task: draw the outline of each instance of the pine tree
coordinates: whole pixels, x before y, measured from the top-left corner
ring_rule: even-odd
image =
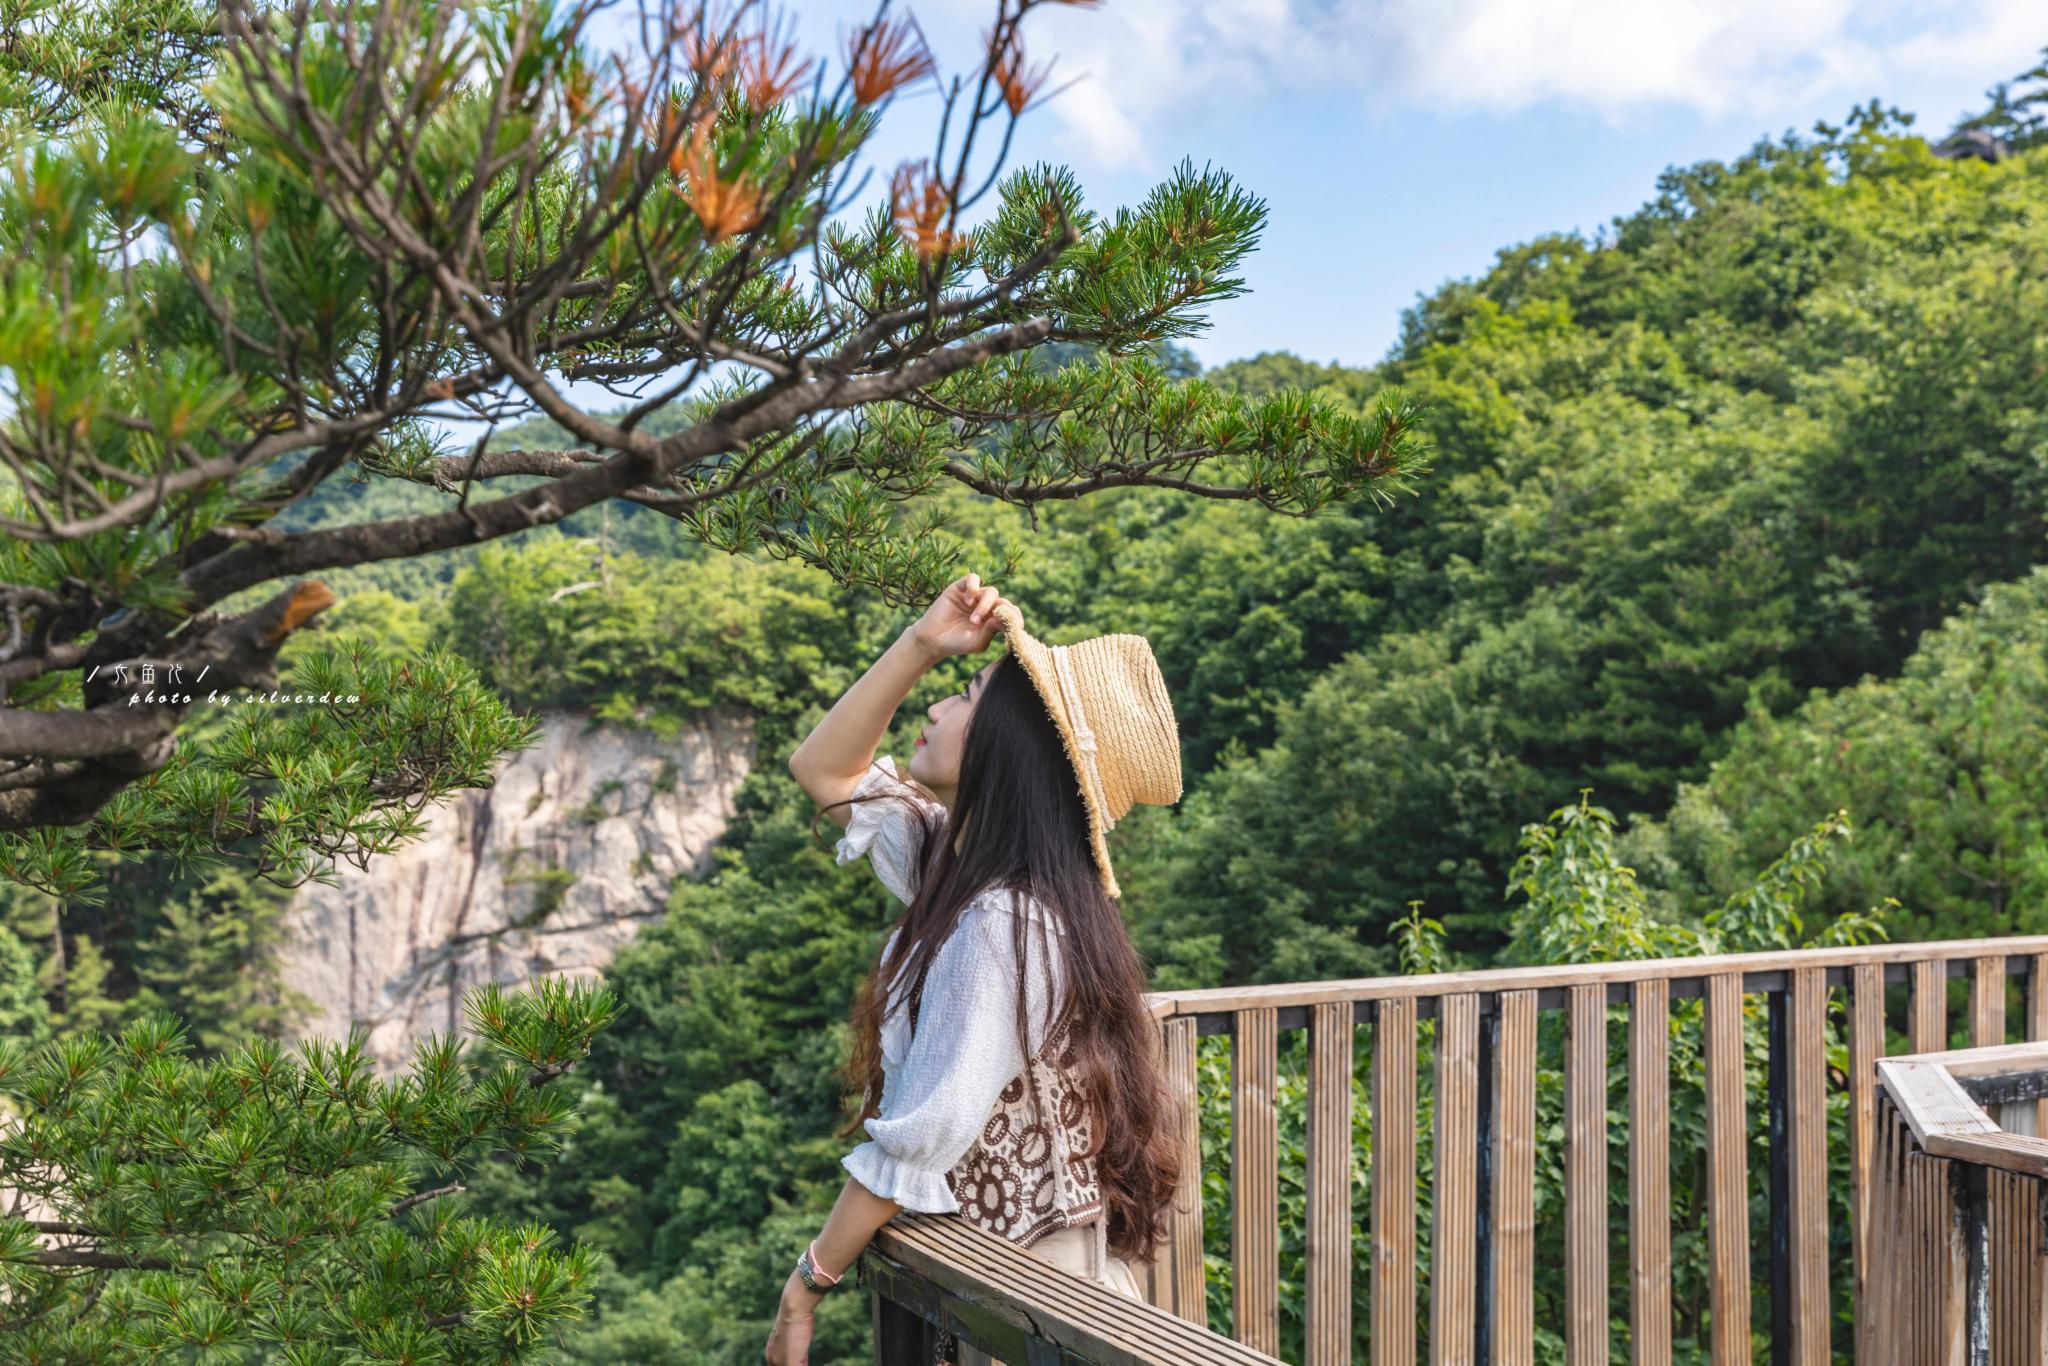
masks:
[[[670,517],[704,547],[795,560],[900,604],[928,600],[963,567],[933,489],[956,486],[1024,506],[1144,485],[1306,515],[1341,499],[1388,500],[1423,468],[1414,405],[1392,390],[1359,407],[1299,392],[1239,397],[1162,365],[1160,345],[1203,329],[1206,308],[1236,296],[1266,208],[1221,171],[1183,163],[1134,210],[1091,211],[1065,167],[1003,168],[1014,124],[1037,99],[1048,68],[1026,60],[1025,18],[1048,0],[996,0],[985,51],[944,89],[936,156],[893,169],[887,203],[849,221],[847,189],[892,97],[939,76],[913,20],[882,10],[829,59],[803,53],[755,3],[657,4],[619,52],[600,47],[598,3],[406,0],[305,9],[127,0],[87,9],[12,0],[0,74],[0,408],[0,621],[0,756],[0,872],[65,898],[89,894],[88,849],[216,854],[258,839],[262,873],[289,885],[323,864],[394,848],[422,803],[483,782],[520,728],[445,664],[387,669],[338,651],[308,652],[288,693],[366,699],[248,723],[198,759],[179,741],[194,710],[275,690],[279,645],[335,602],[320,572],[427,556],[538,528],[615,499]],[[437,512],[295,531],[284,514],[340,473],[449,494]],[[493,446],[491,433],[537,412],[568,434],[571,449]],[[1101,353],[1101,364],[1035,365],[1033,349],[1064,343]],[[608,389],[617,399],[582,405],[571,385]]]
[[[14,1039],[25,1044],[39,1044],[50,1035],[51,1028],[47,1006],[36,979],[37,959],[32,946],[4,922],[0,922],[0,1038]]]
[[[198,867],[173,893],[151,903],[153,925],[135,947],[131,965],[140,986],[133,1004],[137,1010],[165,1009],[183,1020],[202,1052],[215,1054],[251,1037],[282,1038],[312,1004],[303,995],[287,990],[279,976],[276,953],[283,939],[282,918],[290,899],[287,893],[231,864]]]
[[[380,1082],[364,1058],[359,1030],[344,1043],[308,1040],[290,1057],[275,1041],[253,1040],[212,1061],[191,1058],[189,1035],[170,1013],[150,1012],[120,1033],[47,1043],[32,1052],[14,1038],[0,1042],[0,1201],[0,1331],[7,1361],[121,1363],[163,1359],[252,1360],[259,1354],[297,1366],[348,1361],[495,1362],[524,1359],[583,1312],[594,1264],[589,1249],[558,1247],[551,1229],[462,1216],[463,1176],[492,1154],[548,1152],[571,1104],[566,1073],[617,1009],[610,991],[546,980],[529,992],[473,989],[464,1005],[482,1046],[445,1036],[422,1040],[406,1075]]]
[[[2010,80],[1999,82],[1985,92],[1989,105],[1985,110],[1959,121],[1953,131],[1956,135],[1978,129],[1991,133],[2016,152],[2048,143],[2048,47],[2043,47],[2041,61]]]

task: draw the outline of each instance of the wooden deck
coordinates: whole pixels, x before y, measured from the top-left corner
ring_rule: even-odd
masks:
[[[1228,1211],[1205,1211],[1199,1182],[1174,1214],[1170,1252],[1145,1277],[1152,1303],[1202,1336],[1159,1343],[1159,1357],[1095,1356],[1063,1339],[1050,1361],[1298,1360],[1307,1366],[1536,1365],[1540,1330],[1560,1336],[1570,1366],[1668,1365],[1682,1336],[1699,1340],[1713,1364],[1875,1362],[1871,1336],[1848,1326],[1870,1322],[1873,1161],[1880,1135],[1893,1132],[1880,1090],[1880,1062],[1895,1053],[1944,1054],[1952,1042],[1993,1049],[2048,1036],[2048,937],[1897,945],[1256,986],[1154,996],[1167,1063],[1186,1101],[1181,1141],[1196,1170],[1201,1166],[1200,1077],[1218,1061],[1201,1040],[1227,1033],[1230,1095],[1207,1097],[1212,1150],[1228,1154]],[[1704,1298],[1688,1304],[1674,1298],[1674,1236],[1690,1237]],[[1212,1306],[1204,1228],[1225,1230],[1230,1289]],[[1701,1164],[1673,1169],[1673,1115],[1705,1128]],[[1847,1110],[1845,1177],[1830,1185],[1829,1097]],[[2039,1092],[2005,1106],[2014,1127],[2036,1127]],[[1841,1238],[1854,1274],[1830,1277],[1830,1238]],[[1251,1357],[1185,1355],[1201,1341]],[[1768,1226],[1751,1216],[1757,1188],[1768,1192]],[[1536,1191],[1558,1189],[1562,1200],[1539,1217]],[[1281,1227],[1282,1190],[1304,1226]],[[1282,1124],[1302,1136],[1283,1161]],[[1968,1071],[1989,1054],[1941,1063]],[[934,1270],[951,1244],[930,1243]],[[1680,1203],[1699,1225],[1674,1225]]]

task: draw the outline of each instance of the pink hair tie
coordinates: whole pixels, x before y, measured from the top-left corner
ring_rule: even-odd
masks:
[[[815,1250],[815,1239],[813,1239],[807,1250],[809,1256],[813,1274],[830,1285],[838,1285],[844,1278],[844,1270],[839,1275],[828,1277],[822,1270],[818,1263]]]

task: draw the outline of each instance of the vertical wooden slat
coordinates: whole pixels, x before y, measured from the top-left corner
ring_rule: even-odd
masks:
[[[1202,1170],[1200,1144],[1200,1113],[1196,1057],[1196,1020],[1191,1017],[1172,1017],[1163,1024],[1167,1073],[1176,1089],[1180,1108],[1183,1187],[1170,1216],[1171,1242],[1172,1311],[1186,1321],[1206,1325],[1206,1297],[1203,1249]]]
[[[1992,1250],[1990,1298],[1991,1320],[1990,1360],[1993,1366],[2027,1366],[2024,1359],[2013,1354],[2020,1340],[2016,1318],[2019,1284],[2023,1279],[2027,1250],[2024,1227],[2014,1219],[2014,1206],[2029,1178],[1995,1169],[1987,1174],[1990,1241]]]
[[[1571,1366],[1606,1366],[1608,1358],[1607,1137],[1607,1071],[1605,989],[1601,984],[1571,986],[1567,1003],[1566,1112],[1566,1358]]]
[[[1850,1113],[1850,1182],[1854,1293],[1853,1312],[1858,1328],[1857,1362],[1864,1366],[1870,1361],[1862,1330],[1872,1303],[1869,1283],[1872,1166],[1877,1128],[1876,1097],[1876,1063],[1885,1052],[1884,984],[1883,969],[1875,964],[1852,968],[1849,1007],[1848,1049]]]
[[[1494,1262],[1491,1333],[1494,1351],[1493,1366],[1534,1366],[1534,1275],[1535,1231],[1533,1194],[1535,1185],[1537,994],[1533,991],[1512,991],[1499,993],[1493,1076],[1495,1119],[1491,1221]]]
[[[1941,1286],[1932,1279],[1940,1273],[1933,1192],[1927,1178],[1930,1165],[1923,1155],[1908,1148],[1906,1164],[1915,1195],[1916,1242],[1921,1262],[1914,1277],[1904,1289],[1916,1299],[1914,1357],[1933,1366],[1950,1366],[1937,1360],[1932,1354],[1936,1341],[1938,1327],[1936,1309],[1941,1298]]]
[[[1971,965],[1969,1004],[1971,1045],[1977,1047],[2004,1045],[2006,1030],[2006,963],[2003,955],[1974,959]],[[1992,1118],[2004,1123],[2004,1106],[1992,1109]]]
[[[1989,1193],[1988,1169],[1978,1164],[1951,1162],[1949,1168],[1957,1198],[1957,1225],[1965,1256],[1961,1307],[1970,1366],[1990,1366],[1994,1280],[1993,1268],[1994,1254],[1990,1241],[1992,1212]]]
[[[1987,1184],[1991,1213],[1993,1339],[1991,1345],[1991,1366],[2040,1366],[2040,1331],[2037,1320],[2041,1297],[2042,1236],[2039,1179],[1996,1169],[1988,1174]]]
[[[1372,1275],[1372,1360],[1375,1366],[1412,1366],[1415,1361],[1416,1296],[1416,1094],[1415,1001],[1411,998],[1391,998],[1377,1002],[1375,1038],[1372,1055]]]
[[[1927,1271],[1920,1235],[1925,1225],[1919,1208],[1923,1191],[1913,1177],[1905,1127],[1892,1116],[1896,1131],[1891,1137],[1895,1174],[1897,1210],[1893,1232],[1895,1241],[1884,1248],[1887,1254],[1894,1245],[1899,1250],[1888,1288],[1894,1308],[1890,1328],[1895,1337],[1893,1360],[1908,1364],[1921,1353],[1922,1299]]]
[[[1916,1331],[1915,1358],[1932,1366],[1960,1366],[1936,1355],[1944,1324],[1941,1246],[1937,1188],[1930,1179],[1937,1164],[1920,1152],[1909,1133],[1902,1133],[1909,1178],[1916,1192],[1917,1243],[1920,1250],[1920,1267],[1906,1291],[1916,1297]]]
[[[2048,1361],[2048,1287],[2048,1227],[2043,1226],[2048,1217],[2048,1184],[2038,1179],[2026,1181],[2027,1196],[2016,1205],[2028,1251],[2025,1275],[2019,1289],[2021,1300],[2018,1315],[2019,1346],[2014,1355],[2015,1361],[2036,1362]]]
[[[1433,1208],[1430,1358],[1436,1366],[1468,1366],[1474,1356],[1479,1085],[1479,997],[1469,994],[1446,996],[1439,1001],[1436,1076],[1435,1198]]]
[[[2028,1041],[2048,1040],[2048,955],[2036,955],[2031,958],[2027,992],[2027,1012],[2025,1036]],[[2034,1135],[2048,1137],[2048,1097],[2035,1102]],[[2044,1315],[2044,1331],[2048,1331],[2048,1315]]]
[[[1708,1172],[1707,1202],[1710,1263],[1711,1362],[1716,1366],[1747,1366],[1750,1361],[1750,1286],[1742,978],[1738,972],[1717,974],[1707,979],[1705,1022],[1706,1113]]]
[[[1907,1185],[1903,1127],[1889,1111],[1881,1122],[1886,1128],[1888,1181],[1890,1186],[1890,1219],[1879,1228],[1883,1240],[1877,1244],[1889,1268],[1880,1304],[1886,1312],[1877,1341],[1881,1347],[1897,1349],[1886,1352],[1889,1359],[1910,1358],[1915,1317],[1912,1291],[1908,1287],[1921,1278],[1912,1234],[1917,1226],[1912,1219],[1914,1191]]]
[[[1794,1313],[1791,1201],[1792,1147],[1790,1141],[1788,1019],[1791,1007],[1790,972],[1779,990],[1766,993],[1765,1147],[1767,1203],[1765,1210],[1766,1231],[1765,1292],[1770,1309],[1766,1329],[1773,1366],[1793,1360]]]
[[[1902,1128],[1899,1138],[1902,1168],[1910,1199],[1908,1241],[1915,1255],[1910,1274],[1897,1288],[1912,1307],[1912,1324],[1907,1340],[1912,1346],[1909,1360],[1944,1366],[1934,1355],[1939,1326],[1937,1310],[1941,1296],[1939,1252],[1932,1187],[1927,1179],[1929,1164],[1913,1142],[1911,1134]]]
[[[2014,1366],[2048,1359],[2042,1352],[2044,1321],[2041,1311],[2043,1294],[2048,1291],[2048,1239],[2044,1239],[2042,1207],[2043,1184],[2040,1179],[2014,1176],[2009,1176],[2007,1204],[2009,1236],[2023,1249],[2017,1269],[2008,1281],[2008,1292],[2013,1301],[2008,1323],[2014,1346],[2008,1357]]]
[[[1918,1178],[1905,1127],[1893,1116],[1897,1131],[1892,1137],[1897,1174],[1899,1209],[1895,1240],[1900,1251],[1899,1262],[1889,1287],[1899,1306],[1894,1327],[1898,1342],[1893,1358],[1902,1364],[1924,1359],[1927,1337],[1925,1315],[1927,1278],[1933,1268],[1926,1243],[1925,1188]]]
[[[2017,1337],[2012,1362],[2048,1362],[2048,1313],[2044,1313],[2043,1297],[2048,1295],[2048,1228],[2041,1222],[2048,1218],[2048,1184],[2027,1177],[2014,1183],[2024,1191],[2013,1203],[2013,1221],[2019,1225],[2019,1237],[2025,1241],[2025,1271],[2015,1289],[2020,1303],[2012,1317]]]
[[[1169,1213],[1168,1236],[1164,1241],[1155,1245],[1151,1257],[1135,1267],[1145,1302],[1172,1312],[1171,1266],[1172,1220]],[[1169,1032],[1163,1020],[1156,1036],[1160,1050],[1157,1061],[1170,1083],[1173,1076],[1168,1048]]]
[[[1353,1024],[1352,1004],[1342,1001],[1311,1006],[1306,1152],[1307,1180],[1305,1296],[1305,1366],[1349,1366],[1352,1333],[1351,1292],[1354,1229],[1351,1199]]]
[[[1910,1236],[1910,1203],[1904,1179],[1904,1155],[1898,1141],[1903,1130],[1886,1106],[1881,1111],[1879,1122],[1884,1150],[1885,1212],[1873,1231],[1873,1247],[1882,1268],[1877,1280],[1871,1345],[1879,1360],[1890,1361],[1910,1345],[1910,1302],[1902,1287],[1913,1268]]]
[[[1971,994],[1972,1046],[1992,1046],[2005,1044],[2006,1022],[2006,978],[2005,959],[2001,956],[1976,959],[1972,965]]]
[[[1909,1035],[1911,1053],[1941,1051],[1947,1047],[1947,1004],[1946,963],[1938,961],[1915,963],[1912,968],[1911,1015]]]
[[[1669,984],[1662,980],[1636,983],[1632,989],[1629,1043],[1630,1124],[1629,1170],[1632,1354],[1633,1366],[1669,1366],[1672,1354],[1669,1120]]]
[[[1888,1241],[1881,1245],[1892,1268],[1885,1287],[1891,1319],[1881,1345],[1891,1348],[1892,1361],[1910,1364],[1920,1352],[1921,1302],[1926,1272],[1924,1252],[1919,1236],[1925,1223],[1919,1216],[1921,1189],[1912,1179],[1905,1126],[1887,1107],[1885,1121],[1890,1149],[1888,1161],[1894,1206]]]
[[[1241,1009],[1234,1015],[1232,1088],[1233,1108],[1231,1185],[1233,1266],[1232,1291],[1234,1336],[1242,1343],[1273,1356],[1279,1353],[1278,1304],[1278,1123],[1275,1099],[1277,1074],[1277,1010],[1271,1007]]]
[[[1892,1150],[1887,1108],[1874,1095],[1871,1107],[1870,1143],[1864,1190],[1865,1233],[1870,1255],[1865,1261],[1855,1322],[1855,1361],[1858,1366],[1879,1366],[1889,1359],[1894,1330],[1888,1319],[1896,1310],[1896,1296],[1889,1292],[1890,1280],[1901,1254],[1894,1226],[1896,1193],[1892,1183]]]
[[[1792,1366],[1829,1366],[1831,1319],[1828,1278],[1828,1244],[1832,1227],[1828,1209],[1826,1034],[1827,986],[1823,967],[1798,968],[1790,974],[1786,1028],[1788,1177],[1790,1209],[1775,1216],[1789,1219]]]
[[[1889,1304],[1888,1298],[1878,1293],[1882,1280],[1893,1259],[1885,1258],[1875,1262],[1863,1257],[1857,1268],[1852,1361],[1858,1366],[1878,1366],[1884,1356],[1877,1322]],[[1880,1110],[1873,1098],[1860,1205],[1856,1204],[1860,1221],[1856,1233],[1859,1256],[1866,1240],[1872,1247],[1881,1247],[1875,1231],[1889,1213],[1886,1160],[1888,1150],[1886,1138],[1879,1127]],[[1861,981],[1852,977],[1852,993],[1860,995]]]
[[[1937,1293],[1940,1313],[1940,1355],[1935,1360],[1955,1366],[1966,1366],[1965,1346],[1967,1341],[1967,1249],[1964,1223],[1956,1196],[1960,1184],[1949,1160],[1924,1157],[1940,1241],[1941,1271]]]
[[[932,1358],[936,1344],[934,1326],[914,1309],[883,1297],[880,1293],[870,1292],[871,1331],[877,1366],[922,1366]]]

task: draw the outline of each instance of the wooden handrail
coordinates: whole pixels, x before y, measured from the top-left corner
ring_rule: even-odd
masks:
[[[1814,966],[1846,972],[1860,966],[1899,967],[1930,962],[1959,965],[1996,956],[2025,974],[2030,957],[2048,953],[2048,935],[2000,939],[1979,939],[1821,948],[1584,964],[1513,967],[1461,972],[1194,989],[1147,993],[1155,1018],[1231,1013],[1244,1009],[1297,1007],[1337,1001],[1357,1002],[1524,990],[1561,990],[1586,985],[1622,987],[1641,982],[1699,983],[1724,974],[1779,974]],[[1745,981],[1745,990],[1759,989]]]
[[[2048,1043],[2031,1043],[1907,1056],[1882,1060],[1877,1064],[1880,1082],[1901,1119],[1907,1124],[1921,1150],[1932,1155],[2039,1178],[2048,1177],[2048,1137],[2008,1133],[1970,1093],[1969,1082],[2019,1074],[2048,1072]]]
[[[859,1259],[860,1281],[871,1289],[879,1366],[930,1366],[930,1335],[945,1331],[1013,1366],[1055,1361],[1067,1366],[1281,1366],[1276,1359],[1057,1266],[958,1217],[905,1212],[883,1226]]]

